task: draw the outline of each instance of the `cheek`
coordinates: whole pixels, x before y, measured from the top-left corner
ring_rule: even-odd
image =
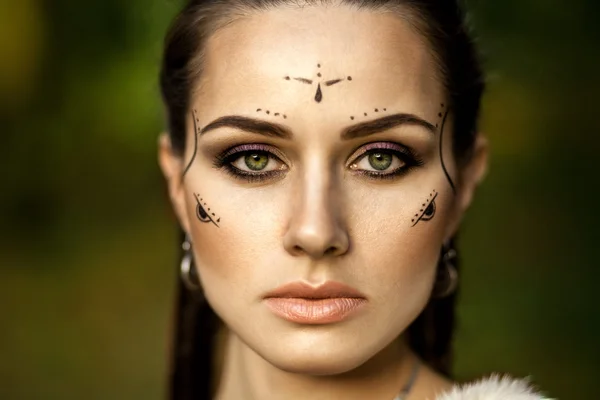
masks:
[[[254,194],[248,190],[233,194],[233,190],[224,191],[214,188],[211,194],[207,195],[208,201],[212,198],[221,199],[214,207],[221,219],[219,227],[209,223],[204,223],[194,217],[190,222],[195,260],[205,291],[210,292],[222,292],[242,294],[259,288],[270,264],[267,259],[268,255],[281,251],[281,240],[277,240],[281,218],[277,213],[277,205],[282,204],[275,194],[270,196]],[[194,209],[189,215],[196,215]],[[190,209],[196,206],[190,204]]]
[[[439,191],[436,201],[435,215],[430,219],[412,223],[415,213],[419,213],[430,194],[429,189],[407,188],[373,188],[362,185],[344,190],[340,201],[345,211],[338,222],[344,225],[352,243],[344,269],[339,276],[363,290],[377,303],[378,315],[384,319],[397,321],[397,329],[402,329],[407,321],[418,314],[429,297],[453,193],[443,190]],[[270,190],[235,190],[217,187],[206,189],[206,202],[220,219],[219,228],[211,223],[201,222],[196,216],[196,203],[193,195],[189,194],[188,209],[195,260],[206,297],[218,314],[229,319],[242,318],[249,305],[265,291],[290,278],[290,268],[298,264],[283,249],[283,237],[293,212],[287,205],[291,204],[290,191],[281,188]],[[444,187],[442,180],[426,187]]]
[[[451,205],[451,194],[444,190],[439,192],[435,200],[435,214],[430,218],[418,219],[415,214],[419,216],[427,211],[427,202],[431,200],[430,191],[413,189],[403,191],[381,192],[376,196],[366,195],[354,204],[355,209],[348,214],[352,216],[350,224],[353,228],[352,236],[355,245],[353,250],[366,268],[356,271],[362,281],[369,281],[380,288],[376,294],[382,297],[396,296],[401,292],[406,299],[415,291],[426,291],[432,284]]]

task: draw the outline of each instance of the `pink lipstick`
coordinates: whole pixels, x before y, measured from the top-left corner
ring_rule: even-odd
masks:
[[[366,304],[367,300],[365,296],[357,290],[341,283],[331,281],[315,287],[303,282],[295,282],[281,286],[265,295],[264,300],[268,308],[276,315],[288,321],[303,324],[326,324],[340,322],[349,318],[357,312]]]

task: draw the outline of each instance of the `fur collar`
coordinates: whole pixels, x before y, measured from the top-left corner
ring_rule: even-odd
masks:
[[[437,396],[435,400],[551,400],[535,390],[531,385],[528,380],[523,380],[513,379],[506,376],[492,375],[491,377],[482,379],[478,381],[462,385],[458,385],[448,392],[441,395]]]

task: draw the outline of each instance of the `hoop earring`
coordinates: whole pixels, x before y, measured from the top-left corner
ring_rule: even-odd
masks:
[[[182,248],[184,252],[180,265],[180,277],[182,281],[188,290],[193,291],[198,291],[200,288],[200,283],[196,272],[193,263],[193,258],[191,250],[191,243],[187,234],[183,243],[182,244]]]
[[[440,259],[441,268],[438,268],[438,277],[440,277],[439,271],[443,274],[434,287],[434,296],[437,298],[444,298],[452,294],[456,291],[458,284],[458,273],[454,263],[457,257],[457,250],[447,245],[442,246],[442,253]]]

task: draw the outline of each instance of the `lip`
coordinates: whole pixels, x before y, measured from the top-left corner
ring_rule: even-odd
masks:
[[[329,281],[321,285],[314,287],[304,282],[295,282],[284,285],[268,293],[264,297],[265,304],[274,314],[288,321],[303,324],[326,324],[340,322],[349,318],[357,313],[367,302],[366,296],[354,288],[338,282]]]

